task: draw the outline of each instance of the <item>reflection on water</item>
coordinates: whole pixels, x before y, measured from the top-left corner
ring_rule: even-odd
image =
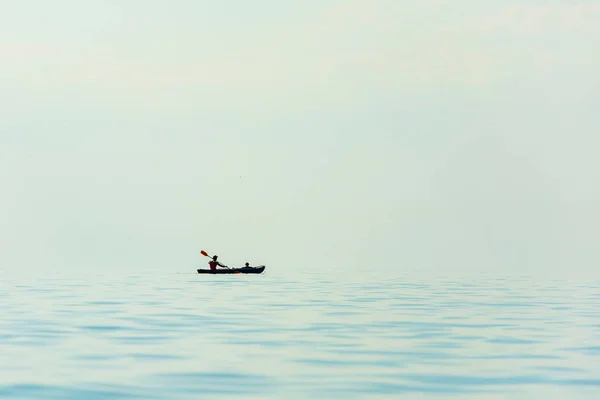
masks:
[[[272,399],[332,398],[347,399],[406,398],[433,399],[449,398],[472,399],[597,399],[600,392],[600,286],[507,279],[462,282],[447,279],[429,282],[387,279],[362,283],[340,276],[338,280],[305,277],[294,281],[266,272],[262,275],[207,276],[190,273],[143,275],[101,275],[44,279],[5,278],[0,285],[0,399],[197,399],[201,398]]]

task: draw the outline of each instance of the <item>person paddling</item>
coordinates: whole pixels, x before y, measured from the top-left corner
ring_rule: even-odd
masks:
[[[218,257],[217,255],[214,255],[209,263],[210,268],[213,272],[214,271],[218,268],[216,267],[219,266],[223,268],[229,268],[217,261]]]

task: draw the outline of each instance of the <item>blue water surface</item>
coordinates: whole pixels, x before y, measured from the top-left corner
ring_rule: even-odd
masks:
[[[552,281],[543,282],[522,278],[488,279],[423,279],[349,276],[344,274],[277,274],[267,269],[263,275],[199,275],[193,272],[137,274],[115,272],[19,277],[4,274],[0,288],[0,398],[5,399],[493,399],[598,399],[600,391],[600,285]]]

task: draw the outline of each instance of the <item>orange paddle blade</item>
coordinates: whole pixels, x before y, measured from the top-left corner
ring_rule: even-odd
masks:
[[[202,250],[199,252],[203,255],[208,257],[209,255],[203,250]]]

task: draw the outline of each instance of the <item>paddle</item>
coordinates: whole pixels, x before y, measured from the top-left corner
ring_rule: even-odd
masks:
[[[201,249],[200,253],[205,256],[208,257],[210,257],[208,253],[206,251],[202,250]],[[227,266],[224,266],[225,268],[230,269],[232,269]]]

